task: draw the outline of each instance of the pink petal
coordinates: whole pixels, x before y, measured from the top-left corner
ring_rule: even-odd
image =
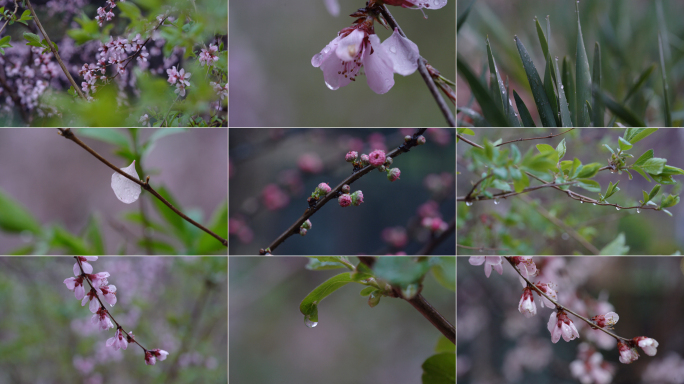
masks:
[[[374,53],[371,53],[368,48],[364,53],[363,61],[368,85],[373,91],[379,94],[383,94],[389,91],[394,84],[393,76],[394,72],[392,62],[389,56],[389,52],[381,45],[380,40],[375,34],[369,36]]]
[[[417,60],[420,57],[417,45],[408,39],[400,35],[396,28],[392,35],[382,43],[382,46],[386,48],[389,53],[389,57],[392,62],[394,72],[402,75],[407,76],[413,73],[417,70],[418,66]]]
[[[357,29],[348,35],[340,40],[336,48],[335,52],[338,58],[344,61],[352,61],[356,59],[359,55],[361,53],[363,40],[366,35],[365,33]]]

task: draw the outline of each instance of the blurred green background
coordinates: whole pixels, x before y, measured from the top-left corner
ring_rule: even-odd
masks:
[[[637,78],[650,64],[658,64],[646,84],[626,105],[651,126],[662,126],[664,122],[662,110],[663,106],[662,80],[659,61],[658,32],[662,32],[664,39],[665,58],[669,86],[670,106],[674,121],[684,119],[684,25],[681,21],[681,16],[684,12],[684,2],[675,0],[652,1],[648,0],[582,0],[579,4],[582,31],[590,67],[593,68],[594,46],[597,41],[601,44],[602,72],[601,86],[614,99],[621,101]],[[546,15],[550,16],[551,35],[550,42],[551,56],[558,56],[562,64],[563,55],[569,57],[574,73],[577,35],[577,17],[574,0],[557,1],[539,0],[511,1],[504,0],[476,0],[468,17],[458,33],[458,53],[478,75],[485,72],[488,81],[487,51],[485,40],[489,37],[494,57],[502,78],[509,77],[511,93],[515,89],[528,107],[535,120],[539,121],[529,85],[513,38],[516,34],[529,53],[540,75],[544,75],[544,57],[539,43],[534,17],[538,18],[542,27],[546,30]],[[468,84],[459,76],[457,86],[457,98],[459,107],[468,105],[472,96]],[[463,13],[472,0],[458,0],[458,14]],[[657,3],[662,3],[662,11],[658,12]]]
[[[668,208],[673,214],[672,218],[663,212],[644,210],[637,214],[635,209],[616,211],[614,207],[595,206],[581,203],[550,187],[520,195],[533,200],[533,204],[525,203],[519,195],[502,200],[497,206],[493,200],[477,202],[471,207],[458,203],[457,244],[490,248],[505,247],[509,253],[534,255],[545,254],[555,255],[590,254],[586,248],[541,214],[541,210],[545,210],[571,227],[600,250],[623,233],[631,255],[668,255],[684,250],[684,209],[681,204]],[[526,141],[515,143],[523,155],[531,148],[537,153],[536,144],[549,144],[555,148],[564,137],[567,151],[564,160],[577,158],[584,164],[595,162],[607,165],[611,154],[602,144],[617,148],[618,137],[624,136],[624,129],[583,128],[549,139]],[[681,150],[684,145],[684,129],[661,129],[635,144],[629,152],[636,157],[627,161],[629,166],[644,152],[652,148],[656,157],[667,159],[667,165],[684,168],[684,155]],[[612,203],[633,206],[643,199],[642,190],[650,191],[657,184],[633,172],[633,180],[624,172],[620,175],[602,171],[593,179],[600,183],[604,195],[610,182],[620,181],[619,191],[608,200]],[[493,142],[501,138],[505,141],[561,133],[564,129],[533,128],[511,129],[473,129],[475,136],[465,136],[479,145],[486,138]],[[471,161],[464,157],[472,147],[461,140],[458,144],[458,157],[457,196],[465,196],[487,168],[473,166]],[[654,202],[660,203],[661,194],[678,194],[684,181],[683,176],[675,176],[676,185],[663,185]],[[587,197],[598,198],[598,194],[574,187],[570,189]],[[475,250],[458,248],[459,254],[485,254]],[[540,185],[538,181],[531,181],[531,186]]]
[[[346,16],[365,6],[364,0],[340,0],[340,16],[334,17],[328,13],[323,0],[278,2],[259,0],[230,2],[229,36],[230,42],[230,126],[247,127],[279,126],[284,127],[306,126],[331,127],[354,126],[366,127],[381,126],[446,126],[446,122],[418,72],[406,77],[395,74],[395,86],[385,95],[375,94],[367,85],[365,76],[361,76],[353,83],[334,91],[326,87],[321,69],[311,66],[311,59],[337,36],[338,31],[351,25],[354,19]],[[398,7],[389,7],[391,12],[409,39],[419,47],[420,54],[445,77],[455,81],[455,2],[450,0],[445,7],[434,11],[426,10],[427,21],[420,12]],[[392,33],[376,22],[375,31],[383,42]]]
[[[364,148],[358,154],[369,153],[379,145],[371,138],[376,138],[386,145],[386,153],[403,144],[403,135],[415,133],[416,129],[229,129],[229,156],[231,177],[229,181],[229,219],[241,218],[253,232],[253,239],[246,242],[230,237],[229,254],[245,255],[257,254],[260,248],[265,248],[299,218],[307,207],[307,198],[321,182],[327,182],[332,189],[352,173],[352,165],[344,160],[345,155],[356,142]],[[454,129],[436,129],[440,132],[427,131],[425,135],[427,143],[397,157],[391,166],[401,169],[401,178],[391,183],[383,172],[373,171],[351,184],[351,191],[363,190],[364,204],[342,208],[334,198],[311,217],[312,228],[305,237],[297,235],[290,237],[275,250],[275,254],[288,255],[325,254],[376,254],[397,253],[382,240],[381,233],[386,227],[406,226],[410,241],[403,250],[408,254],[417,253],[428,239],[428,231],[421,228],[417,208],[431,199],[437,201],[442,220],[448,222],[454,218],[455,203],[452,179],[442,193],[434,193],[426,188],[424,182],[427,175],[446,173],[454,176]],[[276,184],[288,198],[288,203],[277,210],[267,210],[263,192],[268,184]],[[305,154],[318,157],[321,169],[315,173],[298,170],[298,163]],[[452,235],[433,251],[437,255],[454,255],[455,251]],[[298,179],[287,176],[293,172],[298,175]],[[438,143],[436,134],[443,140]],[[290,185],[287,180],[297,180]]]
[[[656,339],[659,343],[656,356],[648,356],[639,348],[640,359],[630,365],[620,364],[618,348],[598,349],[604,360],[618,369],[611,383],[677,383],[681,378],[681,364],[684,347],[684,325],[679,318],[684,309],[684,262],[681,257],[568,257],[564,258],[534,257],[535,263],[539,266],[564,262],[565,266],[557,271],[562,280],[557,281],[560,302],[576,311],[589,310],[589,316],[604,315],[583,307],[577,297],[563,299],[563,292],[571,294],[577,287],[577,296],[590,302],[607,300],[620,317],[612,332],[627,338],[646,336]],[[527,319],[517,310],[522,291],[517,273],[504,261],[502,277],[494,271],[488,279],[484,274],[483,266],[471,266],[467,257],[457,257],[457,317],[458,383],[496,384],[501,383],[579,383],[571,374],[568,364],[576,358],[578,344],[589,341],[586,331],[580,331],[580,338],[569,342],[562,340],[552,344],[547,325],[552,309],[540,307],[539,296],[534,294],[538,314]],[[674,365],[657,365],[676,355]],[[659,377],[670,376],[670,380],[650,378],[654,372],[647,371],[657,371]],[[570,319],[576,324],[581,320],[569,314]]]
[[[369,308],[366,297],[359,296],[362,285],[348,284],[326,298],[319,306],[319,324],[314,328],[307,328],[298,306],[306,295],[325,280],[346,270],[313,271],[304,269],[308,259],[301,257],[230,257],[230,336],[230,383],[326,383],[345,384],[368,383],[421,383],[421,364],[433,354],[437,341],[442,335],[419,313],[403,300],[383,297],[377,307]],[[430,271],[425,278],[422,294],[439,312],[453,324],[455,313],[455,294],[437,283]]]
[[[110,272],[109,283],[117,287],[117,303],[108,309],[115,319],[146,348],[166,350],[169,354],[165,361],[159,361],[153,366],[146,366],[142,349],[135,344],[118,351],[105,345],[107,339],[113,337],[115,330],[102,331],[89,321],[93,314],[74,297],[74,293],[66,288],[62,280],[73,276],[73,257],[1,257],[0,262],[0,305],[3,309],[0,318],[0,382],[5,383],[216,383],[227,382],[227,259],[223,257],[205,258],[107,257],[91,262],[95,272]]]

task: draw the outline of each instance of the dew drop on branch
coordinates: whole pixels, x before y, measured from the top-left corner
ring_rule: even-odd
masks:
[[[138,200],[142,190],[140,185],[126,178],[122,175],[118,173],[114,173],[112,176],[111,186],[117,198],[121,201],[127,204],[130,204]],[[133,161],[130,166],[121,169],[122,171],[135,178],[140,179],[135,168],[135,161]]]
[[[616,210],[618,210],[619,212],[620,208],[616,206]]]
[[[474,203],[470,201],[466,201],[466,206],[472,206],[473,204]]]
[[[497,197],[494,201],[494,204],[497,205],[500,203],[500,199],[498,198]]]
[[[637,208],[636,211],[638,213],[640,213],[641,212],[639,208]]]

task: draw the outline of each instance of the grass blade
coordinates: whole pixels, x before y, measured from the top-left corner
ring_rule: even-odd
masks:
[[[577,127],[576,100],[575,87],[575,83],[570,62],[566,55],[563,60],[562,78],[562,82],[564,86],[564,89],[569,106],[570,114],[573,126]]]
[[[662,37],[659,31],[658,37],[660,60],[661,72],[662,76],[663,86],[664,108],[665,120],[665,127],[672,127],[672,120],[670,111],[669,96],[669,88],[667,80],[666,68],[665,64],[663,44]]]
[[[520,120],[518,119],[518,115],[512,107],[512,104],[510,100],[509,85],[509,79],[507,75],[506,79],[506,83],[505,106],[505,115],[507,116],[512,127],[522,127]]]
[[[470,67],[459,57],[457,59],[457,68],[459,73],[466,81],[469,85],[471,90],[481,109],[486,120],[490,123],[492,127],[508,127],[509,125],[508,121],[503,113],[502,109],[498,107],[495,101],[482,83],[477,78]]]
[[[548,99],[554,112],[554,118],[556,121],[556,126],[561,126],[560,119],[558,116],[558,108],[555,89],[554,91],[554,84],[556,77],[555,71],[551,61],[550,51],[548,41],[544,32],[537,18],[535,16],[535,22],[538,36],[540,43],[546,62],[544,81],[544,89]],[[550,39],[550,23],[547,15],[547,33]]]
[[[560,118],[562,127],[572,127],[572,121],[570,116],[570,112],[568,108],[568,103],[565,95],[564,88],[560,74],[558,66],[558,59],[556,56],[554,65],[557,76],[556,78],[559,98],[560,110]]]
[[[576,5],[578,34],[577,32],[576,61],[576,104],[577,110],[576,127],[588,127],[590,122],[590,116],[585,102],[591,100],[591,94],[592,90],[591,83],[591,77],[588,60],[584,44],[580,21],[579,10],[579,1]]]
[[[505,107],[503,100],[504,95],[505,97],[506,90],[503,82],[496,66],[495,60],[492,51],[488,35],[486,41],[488,60],[490,76],[490,86],[492,94],[492,98],[504,111]]]
[[[604,127],[605,125],[604,117],[605,113],[605,108],[599,95],[601,88],[601,53],[600,45],[597,41],[595,44],[593,68],[592,90],[593,108],[593,117],[592,119],[594,127]]]
[[[647,68],[641,74],[637,80],[634,84],[630,89],[625,97],[622,102],[624,104],[642,87],[651,74],[655,69],[657,65],[653,64]]]
[[[472,7],[476,0],[472,0],[469,5],[465,8],[464,12],[459,16],[458,15],[457,26],[457,34],[460,29],[468,17]]]
[[[537,127],[529,111],[524,103],[515,90],[513,92],[517,108],[524,127]]]
[[[556,122],[554,116],[555,113],[552,109],[538,73],[526,49],[516,35],[515,40],[528,80],[532,91],[542,124],[545,127],[556,127]]]
[[[622,105],[615,101],[611,99],[606,95],[602,92],[600,92],[602,99],[604,105],[614,114],[623,121],[629,125],[633,127],[646,127],[646,124],[633,113]]]

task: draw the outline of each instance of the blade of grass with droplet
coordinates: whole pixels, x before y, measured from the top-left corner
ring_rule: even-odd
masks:
[[[638,117],[632,112],[619,103],[611,99],[604,93],[600,92],[602,99],[604,105],[613,113],[624,122],[633,127],[646,127],[646,124]]]
[[[570,112],[568,108],[568,104],[564,90],[560,73],[558,66],[558,60],[557,56],[554,63],[555,71],[557,75],[556,77],[559,99],[559,100],[561,127],[572,127],[572,121],[570,116]]]
[[[576,100],[575,87],[575,83],[569,59],[566,55],[563,59],[562,77],[562,81],[564,89],[569,106],[570,114],[573,126],[577,127]]]
[[[513,90],[514,97],[518,111],[524,127],[537,127],[529,111],[524,103],[515,90]]]
[[[490,89],[494,100],[500,107],[503,111],[505,107],[503,100],[506,90],[500,75],[496,66],[495,60],[492,51],[488,35],[486,38],[487,55],[488,57],[488,63],[490,75]]]
[[[590,122],[590,116],[585,102],[591,100],[591,75],[589,67],[588,59],[585,48],[581,27],[579,11],[579,2],[576,3],[577,21],[577,29],[576,62],[576,102],[577,110],[576,127],[588,127]]]
[[[507,116],[512,127],[522,127],[520,120],[518,118],[518,114],[516,114],[513,108],[510,100],[509,85],[509,79],[507,75],[505,85],[506,89],[505,100],[504,102],[505,106],[505,115]]]
[[[594,127],[604,127],[605,122],[604,120],[605,110],[599,93],[601,90],[601,54],[600,45],[597,41],[595,44],[593,68],[592,89],[593,108],[592,119]]]
[[[458,16],[457,25],[457,34],[460,29],[468,17],[472,7],[476,0],[472,0],[469,4],[465,9],[463,13],[462,12],[460,16]]]
[[[499,108],[487,89],[485,87],[477,78],[470,67],[459,56],[457,59],[457,68],[460,74],[466,81],[469,85],[471,90],[481,109],[486,120],[490,123],[492,127],[508,127],[509,124],[501,108]]]
[[[515,40],[532,92],[539,114],[543,127],[556,127],[556,122],[554,116],[555,113],[552,109],[538,73],[527,51],[516,34]]]
[[[670,110],[669,97],[669,86],[668,86],[666,70],[663,45],[662,37],[659,31],[658,37],[660,62],[663,86],[664,109],[665,119],[665,127],[672,127],[672,122]]]
[[[554,112],[554,118],[556,121],[556,126],[560,126],[561,124],[558,114],[558,107],[555,90],[554,89],[554,84],[556,77],[554,69],[551,60],[550,51],[547,38],[537,18],[535,16],[535,22],[538,36],[546,62],[544,80],[544,89],[552,109]],[[550,26],[548,16],[547,17],[547,33],[550,33]]]

